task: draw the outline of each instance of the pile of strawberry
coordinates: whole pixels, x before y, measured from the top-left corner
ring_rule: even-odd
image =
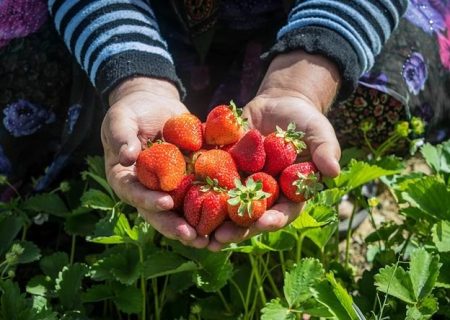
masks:
[[[149,189],[168,192],[174,200],[174,210],[182,213],[189,224],[193,226],[200,236],[209,235],[228,218],[239,226],[248,226],[256,220],[277,201],[281,190],[285,197],[295,202],[303,202],[322,189],[319,172],[312,162],[295,163],[298,155],[306,146],[302,140],[304,133],[295,130],[295,124],[291,123],[285,131],[278,127],[274,128],[274,132],[265,137],[256,129],[246,130],[246,121],[242,117],[242,109],[237,108],[232,101],[229,105],[221,105],[214,108],[208,115],[204,124],[196,116],[187,113],[172,117],[164,125],[162,134],[163,140],[152,143],[139,154],[136,164],[136,173],[140,182]]]

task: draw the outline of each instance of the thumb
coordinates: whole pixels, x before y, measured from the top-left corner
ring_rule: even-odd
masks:
[[[110,149],[113,154],[118,158],[121,165],[126,166],[132,165],[136,160],[141,149],[141,142],[138,136],[139,131],[137,121],[128,115],[121,114],[111,109],[108,115],[106,116],[102,126],[102,139],[105,149]]]

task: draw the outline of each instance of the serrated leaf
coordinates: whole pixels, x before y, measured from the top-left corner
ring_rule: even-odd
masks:
[[[15,243],[19,244],[19,245],[24,249],[22,254],[19,255],[17,264],[23,264],[32,262],[38,260],[41,256],[40,250],[33,242],[27,241],[20,241]]]
[[[115,296],[113,300],[116,305],[120,311],[129,314],[136,314],[142,311],[142,300],[143,298],[139,289],[133,286],[128,286],[117,284],[115,284],[113,289]]]
[[[282,305],[279,299],[275,299],[267,303],[261,311],[262,313],[261,320],[293,320],[297,319],[296,315],[291,312],[288,308]]]
[[[304,235],[311,240],[321,249],[325,248],[325,247],[333,235],[336,231],[338,224],[339,223],[335,222],[325,226],[321,228],[317,228],[311,229],[304,231]]]
[[[442,272],[440,272],[438,278],[436,282],[436,287],[447,288],[445,289],[450,289],[450,272],[447,272],[447,270],[450,270],[450,253],[446,252],[448,253],[441,253],[440,256],[440,261],[442,264],[441,268]]]
[[[81,299],[82,298],[83,303],[96,302],[102,301],[106,300],[111,299],[114,297],[113,288],[109,285],[103,284],[99,284],[101,285],[95,285],[86,290],[86,292],[82,293]]]
[[[94,209],[110,211],[115,206],[115,202],[110,196],[103,192],[99,190],[95,189],[90,189],[83,193],[81,200],[82,205],[85,207]]]
[[[400,172],[400,169],[386,169],[376,165],[372,165],[362,161],[353,160],[350,163],[348,168],[342,171],[340,175],[332,180],[333,182],[332,187],[345,188],[347,191],[363,185],[374,180],[383,176],[393,175]]]
[[[197,265],[191,261],[187,261],[180,256],[174,253],[169,251],[163,252],[158,252],[147,257],[144,263],[143,270],[143,274],[146,279],[150,279],[162,276],[188,271],[193,271],[198,269]]]
[[[432,291],[439,274],[440,265],[438,256],[434,256],[426,251],[424,248],[419,248],[411,254],[410,268],[409,272],[414,293],[416,301],[420,301],[429,295]]]
[[[81,305],[81,284],[82,280],[85,276],[89,270],[89,269],[85,264],[76,263],[75,264],[68,266],[63,267],[62,271],[58,275],[55,286],[56,292],[62,306],[67,310],[71,310],[79,308]]]
[[[433,242],[440,253],[441,252],[450,252],[450,222],[448,221],[441,221],[439,222],[433,226],[432,232],[432,236]]]
[[[10,279],[5,281],[0,281],[0,286],[2,293],[0,301],[0,320],[33,320],[37,319],[31,307],[30,302],[26,299],[24,294],[21,294],[17,283],[13,283]]]
[[[39,262],[41,270],[43,271],[45,275],[49,276],[51,279],[55,279],[63,268],[65,266],[69,264],[69,260],[68,255],[64,252],[56,252],[51,255],[43,257]]]
[[[318,205],[309,205],[302,211],[298,217],[292,224],[298,230],[302,231],[315,228],[319,228],[336,221],[336,213],[335,208],[326,205],[320,204]]]
[[[398,266],[389,266],[384,268],[380,269],[379,273],[375,275],[375,284],[378,290],[387,294],[395,297],[409,304],[414,304],[416,301],[414,295],[413,285],[412,285],[410,276],[402,267]]]
[[[131,229],[130,225],[127,218],[125,214],[118,213],[113,216],[102,219],[96,224],[96,228],[93,237],[87,237],[87,240],[91,242],[105,244],[118,244],[128,242],[126,240],[137,241],[138,235],[136,229]]]
[[[326,276],[326,280],[319,282],[314,288],[316,292],[316,297],[319,302],[326,306],[331,313],[339,320],[357,320],[358,316],[355,311],[353,307],[353,302],[352,298],[344,288],[338,283],[336,281],[332,273],[328,273]]]
[[[450,173],[450,141],[447,141],[442,144],[434,146],[428,143],[423,146],[420,151],[425,160],[429,166],[433,169],[435,173]]]
[[[40,275],[33,277],[27,284],[26,288],[26,292],[27,292],[33,295],[41,296],[45,296],[51,284],[51,280],[42,275]]]
[[[138,251],[136,247],[126,246],[122,246],[121,253],[111,255],[105,258],[103,264],[103,268],[109,269],[114,278],[118,281],[124,284],[130,285],[136,282],[136,281],[140,276],[142,267],[139,261],[139,255]]]
[[[436,177],[432,176],[427,176],[420,179],[415,179],[410,183],[407,184],[402,193],[403,199],[408,202],[414,207],[418,208],[437,220],[450,220],[450,192],[444,183]]]
[[[43,194],[39,194],[32,197],[24,201],[23,206],[24,209],[34,211],[34,212],[45,213],[57,216],[64,217],[68,214],[68,210],[64,202],[61,197],[56,194],[45,193]]]
[[[438,311],[438,303],[436,299],[434,297],[430,296],[423,300],[420,304],[412,306],[407,306],[407,309],[406,316],[405,320],[426,320],[431,319],[432,315]]]
[[[20,217],[13,215],[5,214],[0,215],[0,257],[10,248],[13,241],[16,237],[21,229],[23,225],[23,221]]]
[[[324,270],[321,264],[317,259],[303,259],[295,268],[285,275],[284,286],[284,294],[290,309],[298,305],[312,297],[313,293],[311,289],[324,275]]]

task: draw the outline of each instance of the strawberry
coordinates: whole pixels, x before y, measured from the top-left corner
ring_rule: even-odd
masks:
[[[136,174],[139,181],[149,189],[168,192],[176,189],[185,176],[186,168],[186,164],[182,153],[175,145],[164,142],[159,143],[154,143],[139,153],[136,163]]]
[[[298,154],[307,147],[302,140],[304,133],[300,131],[295,131],[295,123],[290,123],[288,126],[286,132],[277,126],[276,128],[276,132],[269,134],[264,141],[264,147],[266,154],[266,162],[263,171],[273,176],[277,175],[288,166],[294,163]]]
[[[165,141],[173,144],[183,150],[191,151],[195,151],[199,150],[202,146],[203,140],[202,123],[195,115],[188,113],[184,113],[179,115],[174,116],[168,119],[164,125],[162,134]]]
[[[219,186],[223,188],[230,189],[234,188],[234,181],[241,178],[240,177],[233,159],[230,154],[225,151],[218,149],[213,149],[201,153],[197,158],[194,165],[194,170],[196,175],[201,181],[208,177],[212,179],[217,179]]]
[[[229,199],[227,208],[230,219],[238,225],[246,227],[250,225],[260,218],[266,210],[267,206],[267,199],[271,195],[262,190],[263,186],[261,182],[256,182],[250,177],[246,182],[245,187],[238,179],[235,183],[237,188],[228,191]]]
[[[205,127],[205,143],[212,145],[224,145],[231,144],[238,141],[244,132],[244,128],[246,125],[246,120],[241,117],[242,113],[242,109],[237,107],[231,100],[230,105],[220,105],[211,110],[207,117]]]
[[[284,169],[279,179],[280,187],[284,195],[290,200],[296,202],[302,202],[314,196],[315,194],[323,189],[323,185],[319,182],[320,178],[320,174],[316,166],[311,162],[304,162],[300,163],[294,164]]]
[[[229,149],[229,152],[235,161],[238,169],[251,174],[259,171],[263,169],[266,158],[266,155],[264,147],[264,138],[261,134],[257,129],[252,129],[245,134],[236,144]]]
[[[247,178],[246,183],[249,179],[253,179],[256,182],[261,182],[262,184],[262,190],[265,192],[270,194],[270,195],[267,199],[267,209],[271,208],[276,201],[278,200],[279,194],[279,186],[276,180],[271,176],[263,172],[259,172],[251,175]]]
[[[227,202],[228,196],[224,189],[221,189],[217,184],[217,180],[212,180],[207,178],[207,185],[193,185],[188,191],[184,200],[184,215],[188,223],[196,229],[197,233],[201,236],[205,236],[211,234],[217,227],[221,225],[227,216]]]
[[[174,204],[173,210],[182,210],[184,199],[187,192],[189,190],[193,183],[195,179],[195,175],[193,174],[188,174],[190,175],[186,175],[177,187],[177,188],[169,192],[169,195],[172,197]]]

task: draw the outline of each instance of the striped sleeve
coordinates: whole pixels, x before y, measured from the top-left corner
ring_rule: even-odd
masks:
[[[408,0],[305,0],[296,1],[288,17],[287,23],[278,33],[278,41],[268,54],[272,55],[297,49],[302,49],[310,53],[322,54],[333,60],[340,69],[343,80],[339,98],[345,98],[352,92],[356,85],[359,77],[373,66],[375,58],[398,24],[401,17],[407,9]]]
[[[102,1],[82,0],[78,1],[66,0],[48,0],[50,13],[53,17],[56,28],[70,51],[99,92],[105,97],[118,84],[125,79],[135,76],[145,76],[169,80],[178,87],[181,96],[184,96],[184,89],[176,74],[174,64],[166,43],[160,34],[156,18],[152,9],[144,0],[114,0]]]

